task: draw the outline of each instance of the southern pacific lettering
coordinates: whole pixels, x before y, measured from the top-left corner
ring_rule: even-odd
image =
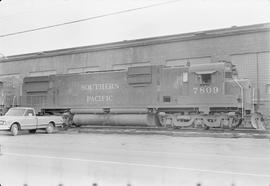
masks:
[[[107,102],[112,101],[112,95],[97,95],[95,96],[87,96],[86,100],[87,102],[87,103],[102,102]]]
[[[118,89],[120,88],[118,84],[112,83],[100,83],[98,84],[87,84],[81,85],[81,89],[86,91],[99,90],[109,90]]]

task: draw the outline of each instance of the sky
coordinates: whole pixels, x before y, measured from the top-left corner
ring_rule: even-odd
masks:
[[[226,28],[233,26],[240,26],[264,23],[270,23],[270,0],[163,0],[45,0],[0,0],[0,58],[20,54],[83,46],[153,37],[170,35],[193,32],[215,29]],[[24,31],[77,20],[99,16],[121,11],[135,9],[139,9],[111,15],[100,17],[81,22],[30,32],[6,36],[7,34]],[[147,8],[138,8],[163,2],[158,6],[154,6]]]

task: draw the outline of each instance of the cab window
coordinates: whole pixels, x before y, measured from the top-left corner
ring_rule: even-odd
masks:
[[[25,114],[25,116],[34,116],[34,114],[33,110],[27,110]]]
[[[208,85],[212,83],[213,83],[213,76],[211,76],[217,72],[218,71],[212,70],[208,70],[206,71],[196,71],[195,74],[195,78],[196,76],[195,81],[198,83],[196,84],[204,85]]]
[[[210,84],[212,80],[212,74],[196,74],[197,78],[196,77],[197,83],[202,84]]]
[[[201,84],[210,84],[211,82],[211,74],[202,74],[201,77]]]

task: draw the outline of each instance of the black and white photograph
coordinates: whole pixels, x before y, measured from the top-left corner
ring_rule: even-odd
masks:
[[[270,186],[270,0],[19,0],[0,0],[0,186]]]

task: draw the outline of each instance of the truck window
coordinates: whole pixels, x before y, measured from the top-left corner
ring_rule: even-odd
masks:
[[[30,109],[26,111],[28,112],[25,113],[25,116],[34,116],[34,114],[33,110]]]
[[[25,109],[9,109],[7,113],[4,115],[9,116],[23,116],[25,112]]]

